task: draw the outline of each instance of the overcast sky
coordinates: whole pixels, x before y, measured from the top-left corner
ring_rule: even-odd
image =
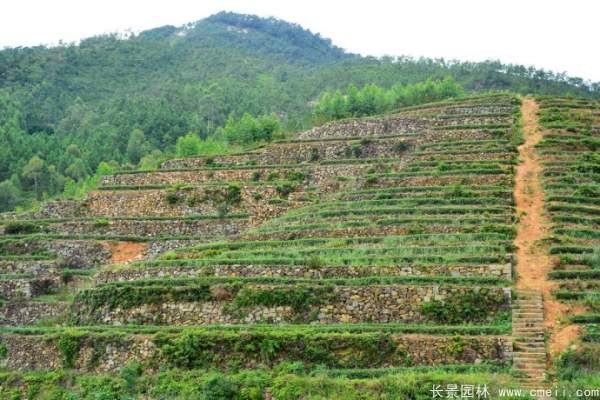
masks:
[[[300,1],[253,0],[138,1],[116,0],[4,0],[0,10],[0,47],[30,46],[40,44],[55,44],[61,39],[66,42],[108,32],[138,31],[168,24],[179,25],[200,19],[222,10],[276,17],[299,24],[332,40],[337,45],[349,51],[366,55],[407,55],[478,61],[493,58],[504,62],[531,65],[600,82],[600,56],[598,52],[600,33],[600,2],[593,0],[572,0],[566,1],[544,0],[427,0],[393,1],[389,0],[349,1],[306,0]]]

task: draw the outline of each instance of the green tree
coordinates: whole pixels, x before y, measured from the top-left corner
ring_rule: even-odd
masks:
[[[194,156],[199,154],[202,142],[198,135],[194,133],[189,133],[184,136],[178,137],[176,144],[176,152],[177,156],[181,157],[185,157]]]
[[[136,128],[131,131],[127,144],[126,150],[128,159],[133,163],[136,164],[138,163],[143,155],[145,149],[146,139],[143,131]]]
[[[88,174],[88,172],[85,163],[79,157],[71,164],[65,169],[65,174],[76,181],[79,181],[85,178]]]
[[[43,177],[44,173],[44,162],[41,158],[36,155],[32,157],[29,161],[23,168],[22,172],[22,176],[32,181],[33,183],[35,193],[38,200],[41,198],[41,181]]]
[[[280,122],[276,115],[263,115],[256,118],[249,113],[245,113],[238,121],[230,114],[225,126],[218,131],[217,135],[225,138],[230,143],[248,144],[253,142],[262,141],[270,141],[274,133],[280,130]]]
[[[18,205],[19,205],[22,200],[20,191],[10,180],[6,180],[0,183],[0,211],[6,211],[11,210]]]
[[[358,88],[354,84],[348,85],[347,94],[347,110],[349,115],[354,116],[359,115],[360,111],[360,96]]]

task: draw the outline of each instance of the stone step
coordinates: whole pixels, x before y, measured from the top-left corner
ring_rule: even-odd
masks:
[[[544,330],[543,321],[540,320],[536,321],[523,321],[513,322],[513,330],[516,324],[516,328],[533,328],[537,329],[541,332],[545,331]]]
[[[533,334],[538,335],[542,338],[544,336],[544,332],[534,327],[522,327],[524,328],[513,329],[512,332],[513,337],[519,337],[519,335],[525,335],[529,336]]]
[[[521,315],[526,314],[538,314],[543,315],[543,310],[539,308],[535,307],[527,307],[525,308],[517,307],[512,309],[514,315],[515,314]]]
[[[540,306],[543,304],[543,300],[541,298],[539,299],[530,299],[524,300],[516,299],[518,300],[513,300],[511,304],[514,306]]]
[[[545,355],[542,356],[538,355],[533,355],[529,356],[523,355],[521,355],[517,357],[513,357],[513,361],[516,362],[526,363],[531,362],[538,362],[543,363],[545,364],[547,360],[546,359]]]
[[[539,384],[537,385],[541,385],[543,380],[545,379],[546,375],[545,373],[538,372],[534,372],[518,371],[525,375],[523,378],[519,379],[520,382],[522,382],[526,379],[528,383],[533,383],[535,382]]]
[[[545,314],[541,311],[537,309],[529,310],[525,310],[521,308],[518,308],[513,310],[513,319],[515,316],[524,317],[522,316],[533,315],[543,317]]]
[[[523,297],[512,300],[512,303],[517,303],[515,304],[524,303],[541,303],[543,300],[542,296],[536,295],[528,295]]]
[[[520,321],[516,321],[518,322],[513,322],[512,327],[513,325],[513,329],[518,328],[535,328],[541,330],[539,331],[543,331],[543,323],[540,321],[536,321],[532,323],[530,322]]]
[[[513,300],[512,308],[513,358],[513,365],[514,369],[524,375],[518,380],[523,387],[540,388],[542,382],[546,376],[547,361],[545,337],[544,336],[545,328],[543,324],[544,319],[543,300],[542,294],[539,290],[529,289],[517,291],[517,298]]]
[[[531,355],[535,355],[546,356],[547,353],[546,353],[545,349],[535,349],[538,351],[532,351],[535,350],[530,348],[526,348],[523,350],[515,350],[511,353],[516,357],[519,356],[523,354]]]
[[[513,337],[517,338],[522,336],[526,336],[529,337],[533,335],[544,337],[544,332],[540,332],[540,330],[535,328],[522,328],[518,329],[513,329],[512,334]]]
[[[535,373],[530,374],[527,374],[527,376],[518,380],[523,383],[528,383],[532,385],[536,384],[535,385],[535,388],[539,388],[543,385],[542,381],[544,381],[546,377],[545,373]],[[523,382],[524,379],[528,379],[528,381]]]
[[[518,290],[515,297],[518,300],[524,299],[528,297],[535,296],[542,296],[542,295],[541,291],[537,290]]]
[[[516,367],[528,369],[534,369],[538,368],[545,369],[546,367],[546,360],[524,359],[513,359],[513,365]]]
[[[519,353],[517,352],[526,353],[545,353],[546,351],[545,347],[543,346],[531,346],[520,344],[515,344],[513,345],[515,349],[513,353]]]
[[[543,335],[535,336],[521,338],[517,337],[514,340],[514,342],[521,343],[543,343],[546,341],[545,340]]]
[[[524,372],[530,375],[533,374],[537,374],[541,375],[545,374],[546,368],[546,363],[533,365],[524,364],[520,364],[516,363],[518,364],[514,364],[514,366],[518,371],[523,372]]]
[[[517,322],[522,323],[536,323],[540,325],[541,326],[543,321],[543,317],[533,317],[527,316],[529,317],[517,319]]]

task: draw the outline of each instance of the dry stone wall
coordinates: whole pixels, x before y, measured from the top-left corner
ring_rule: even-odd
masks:
[[[73,200],[64,200],[60,201],[51,201],[43,203],[39,211],[25,212],[10,212],[1,214],[1,218],[5,220],[41,219],[53,219],[66,218],[79,215],[81,211],[81,202]]]
[[[250,213],[258,218],[264,215],[278,215],[287,208],[287,203],[273,203],[268,200],[281,196],[276,187],[268,186],[245,185],[240,188],[240,201],[227,203],[225,199],[229,189],[225,187],[196,187],[171,191],[162,189],[102,191],[91,192],[86,199],[86,215],[94,217],[150,217],[154,216],[169,217],[179,217],[197,215],[216,215],[222,212],[224,206],[230,214]],[[170,195],[174,196],[172,201],[168,199]]]
[[[320,297],[318,304],[302,310],[295,310],[290,306],[255,306],[231,310],[231,297],[223,295],[227,299],[196,302],[173,302],[167,301],[128,308],[102,306],[92,309],[85,303],[76,304],[80,324],[91,325],[99,323],[112,325],[135,324],[181,325],[225,324],[281,323],[306,322],[324,324],[374,322],[380,323],[399,322],[422,322],[428,319],[422,312],[423,304],[435,300],[443,301],[453,297],[481,290],[476,287],[423,286],[407,285],[374,285],[370,286],[333,286],[324,300]],[[504,296],[506,309],[510,303],[510,292],[501,288],[486,288],[490,296]],[[281,286],[245,284],[245,289],[262,291],[281,290]],[[489,313],[490,319],[500,310],[490,307]]]
[[[298,134],[298,137],[302,139],[308,139],[338,137],[361,137],[375,135],[404,134],[420,132],[436,128],[452,127],[466,125],[478,126],[485,125],[510,124],[512,121],[512,116],[505,116],[489,117],[491,116],[479,117],[466,115],[461,118],[444,119],[430,118],[415,116],[410,116],[403,114],[397,114],[390,116],[342,120],[329,123]]]
[[[484,105],[474,106],[465,106],[445,107],[442,114],[451,115],[461,115],[484,114],[494,114],[513,113],[514,105]]]
[[[111,252],[100,242],[84,240],[53,240],[44,242],[47,249],[57,257],[60,267],[77,268],[89,268],[101,265],[107,263],[111,257]]]
[[[339,176],[355,177],[363,174],[373,167],[374,163],[355,164],[335,164],[325,165],[313,164],[292,168],[267,168],[253,167],[233,169],[206,169],[192,170],[143,172],[134,174],[121,174],[104,177],[103,185],[164,185],[187,184],[197,184],[207,181],[218,181],[222,182],[235,181],[257,181],[264,182],[275,178],[284,180],[290,177],[295,173],[304,173],[306,177],[304,184],[323,187],[329,179]]]
[[[165,236],[182,236],[214,238],[220,236],[235,237],[252,225],[253,221],[247,218],[225,218],[221,219],[212,219],[184,220],[178,219],[150,220],[120,219],[108,220],[104,223],[100,224],[94,221],[84,220],[75,220],[47,225],[46,230],[51,233],[69,235],[98,235],[107,237],[116,236],[156,237]]]
[[[313,141],[297,142],[287,142],[273,143],[261,151],[242,156],[238,155],[214,157],[214,162],[222,164],[232,164],[255,163],[259,165],[292,164],[325,160],[330,161],[335,160],[357,158],[387,158],[400,156],[406,147],[411,145],[412,137],[392,137],[383,139],[372,138],[364,141],[343,139],[320,142]],[[206,158],[186,158],[165,161],[161,166],[162,169],[206,168]]]
[[[510,359],[512,352],[512,342],[510,338],[501,336],[471,336],[389,335],[382,338],[389,348],[387,354],[377,357],[378,361],[369,367],[387,367],[417,365],[430,365],[491,362],[505,363]],[[128,362],[135,361],[155,366],[166,365],[173,361],[162,351],[161,342],[149,335],[103,336],[89,334],[78,337],[78,350],[73,361],[73,366],[76,370],[94,372],[115,372]],[[0,361],[2,367],[18,370],[53,370],[61,368],[65,364],[64,356],[58,346],[59,336],[1,334],[0,343],[7,348],[7,356]],[[198,334],[198,341],[203,344],[205,351],[216,355],[205,366],[225,370],[228,362],[235,360],[241,363],[240,368],[254,368],[266,362],[259,351],[244,350],[239,342],[264,339],[247,333],[245,340],[229,333],[217,338],[211,336],[211,340],[202,340],[204,335]],[[349,368],[356,360],[357,350],[350,339],[337,335],[320,339],[321,344],[331,349],[331,367]],[[278,348],[268,364],[275,365],[283,360],[294,361],[304,361],[308,355],[304,352],[307,340],[303,335],[297,335],[288,339]],[[335,345],[329,343],[328,340],[335,340]]]
[[[36,276],[46,275],[54,273],[60,269],[56,260],[0,260],[0,274],[30,274]]]
[[[7,299],[30,298],[36,296],[47,294],[57,289],[60,285],[59,279],[56,277],[42,277],[44,278],[20,279],[17,278],[11,279],[0,280],[0,298]]]
[[[192,267],[163,267],[129,268],[101,271],[94,278],[96,283],[106,283],[118,281],[128,281],[166,277],[175,278],[184,278],[210,276],[225,277],[296,277],[316,279],[331,278],[357,278],[373,276],[426,276],[439,275],[461,277],[482,277],[487,276],[511,279],[512,266],[509,262],[505,264],[437,266],[433,265],[422,266],[412,265],[390,266],[364,266],[360,267],[348,266],[324,267],[291,266],[287,265],[223,265]],[[191,245],[189,242],[184,245]]]
[[[21,326],[36,325],[42,322],[61,317],[65,319],[70,307],[70,303],[62,302],[49,303],[45,302],[21,300],[16,300],[7,303],[2,307],[0,307],[0,326]]]

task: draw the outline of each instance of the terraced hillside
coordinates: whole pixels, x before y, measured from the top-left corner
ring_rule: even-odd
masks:
[[[600,125],[600,104],[596,102],[562,98],[539,98],[540,121],[546,133],[538,148],[543,164],[543,183],[547,194],[546,208],[551,221],[552,234],[548,250],[553,262],[553,270],[548,274],[552,281],[553,297],[562,303],[561,308],[566,319],[563,324],[561,341],[553,343],[556,351],[563,350],[571,339],[579,335],[582,341],[578,350],[567,353],[568,358],[578,358],[583,370],[597,368],[600,363],[592,356],[600,353],[600,337],[599,333],[600,313],[600,218]]]
[[[493,390],[518,384],[519,378],[532,382],[521,359],[511,363],[523,340],[513,335],[513,308],[516,302],[528,307],[529,293],[514,291],[514,246],[517,218],[513,196],[514,174],[520,140],[520,100],[508,93],[474,97],[404,109],[396,114],[331,123],[299,134],[297,139],[277,142],[240,155],[169,160],[157,171],[126,171],[105,177],[100,188],[82,202],[54,203],[27,215],[5,214],[2,224],[0,291],[5,302],[0,309],[2,364],[9,372],[2,374],[2,395],[68,390],[84,397],[101,390],[114,397],[117,393],[154,398],[411,398],[409,393],[427,396],[434,385],[469,384]],[[563,282],[559,296],[590,299],[596,289],[593,270],[597,244],[594,228],[594,172],[579,168],[597,163],[593,155],[564,153],[545,174],[554,218],[566,222],[558,233],[566,241],[552,251],[563,254],[560,264],[577,266],[552,273]],[[569,133],[546,137],[540,148],[559,146],[581,150]],[[574,189],[566,175],[585,184]],[[542,101],[543,117],[554,111]],[[592,327],[587,336],[597,337]]]

